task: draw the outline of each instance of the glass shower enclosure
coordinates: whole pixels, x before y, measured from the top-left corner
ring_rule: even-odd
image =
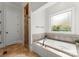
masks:
[[[4,38],[4,20],[3,16],[4,18],[3,14],[4,14],[2,9],[0,9],[0,56],[1,56],[6,53],[4,46],[5,47],[4,41],[5,43]]]

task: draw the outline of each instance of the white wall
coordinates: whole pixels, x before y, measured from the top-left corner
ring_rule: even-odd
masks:
[[[45,26],[46,26],[46,22],[45,22],[47,17],[46,12],[45,10],[47,10],[45,9],[52,5],[56,3],[54,2],[55,3],[51,2],[53,3],[49,2],[51,3],[47,3],[39,8],[35,11],[33,12],[31,12],[31,30],[32,34],[43,33],[46,31]],[[34,5],[33,7],[31,5],[32,9],[34,6],[35,9]],[[42,27],[41,28],[41,26],[42,26]],[[38,27],[38,28],[37,29],[37,27]]]
[[[28,45],[30,45],[30,49],[32,49],[32,39],[33,41],[32,36],[34,34],[44,33],[45,31],[45,10],[43,8],[42,10],[34,11],[36,12],[31,12],[30,16],[31,14],[31,20],[30,18],[31,22],[30,20],[31,25],[31,29],[30,40],[29,39],[30,44]],[[30,5],[31,7],[31,4]]]
[[[31,20],[31,24],[32,30],[32,34],[44,33],[45,31],[45,10],[41,10],[35,13],[32,13],[32,14],[31,17],[32,15]]]
[[[31,43],[32,45],[32,42],[33,38],[32,40],[32,34],[34,34],[45,33],[46,31],[46,27],[45,29],[46,23],[45,24],[46,18],[46,14],[45,9],[51,5],[56,4],[54,3],[46,3],[46,4],[42,6],[35,11],[33,13],[32,10],[30,14],[31,16],[31,20],[30,18],[31,22],[30,20],[31,26],[31,30],[30,39],[29,40],[30,44],[29,44],[32,49],[31,45],[32,47]],[[30,7],[34,8],[31,6],[31,5],[30,3]]]
[[[46,3],[46,4],[42,6],[35,11],[33,13],[33,11],[29,14],[31,14],[31,20],[30,18],[31,22],[31,30],[30,43],[30,47],[32,50],[32,39],[33,41],[32,36],[34,34],[45,33],[46,31],[46,27],[45,29],[46,25],[46,22],[45,24],[46,18],[46,13],[45,9],[51,5],[56,4],[54,3]],[[30,7],[33,7],[31,5],[30,3]]]

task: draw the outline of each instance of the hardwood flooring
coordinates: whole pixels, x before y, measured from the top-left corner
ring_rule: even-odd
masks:
[[[31,51],[27,48],[26,48],[21,44],[12,44],[14,45],[10,45],[6,47],[5,46],[5,50],[7,50],[7,54],[5,51],[4,55],[0,55],[3,57],[39,57],[39,55],[35,53],[32,51]],[[3,52],[3,47],[1,50],[0,48],[0,52]]]

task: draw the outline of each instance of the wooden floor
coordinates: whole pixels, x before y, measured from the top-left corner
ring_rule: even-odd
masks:
[[[12,45],[5,47],[5,50],[7,50],[7,53],[3,55],[0,56],[4,57],[39,57],[37,54],[31,51],[29,51],[29,49],[24,47],[22,44],[16,44]],[[3,52],[3,49],[0,49],[0,52]]]

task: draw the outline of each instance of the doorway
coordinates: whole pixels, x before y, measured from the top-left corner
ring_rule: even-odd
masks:
[[[24,47],[29,48],[29,19],[28,21],[29,17],[29,4],[28,2],[24,8]]]

